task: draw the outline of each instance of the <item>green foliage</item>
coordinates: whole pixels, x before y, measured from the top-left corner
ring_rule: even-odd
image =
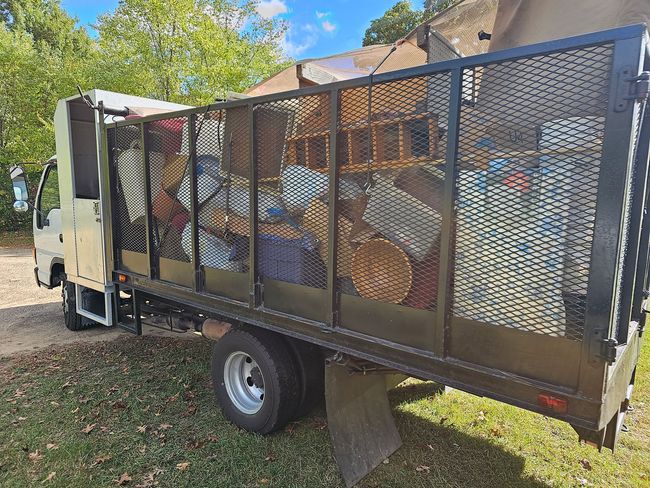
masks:
[[[277,20],[261,18],[256,12],[254,1],[238,2],[223,0],[123,0],[114,12],[101,16],[98,22],[99,46],[102,55],[97,76],[104,88],[150,97],[195,105],[213,102],[217,98],[222,98],[230,91],[240,92],[252,84],[282,68],[280,41],[286,26]]]
[[[402,38],[423,21],[423,12],[418,10],[413,10],[409,0],[401,0],[384,13],[382,17],[372,20],[370,27],[366,30],[363,42],[363,46],[378,44],[390,44]]]
[[[382,17],[372,20],[370,26],[366,31],[363,40],[363,46],[378,44],[390,44],[404,37],[421,23],[430,18],[437,13],[447,8],[459,0],[424,0],[424,10],[413,10],[410,0],[401,0],[384,13]]]
[[[77,83],[85,88],[96,88],[196,105],[209,103],[231,91],[240,91],[284,67],[279,43],[287,26],[277,20],[261,18],[256,12],[254,1],[244,0],[121,0],[116,10],[101,17],[97,23],[98,39],[92,39],[62,8],[59,0],[0,0],[0,230],[29,227],[31,215],[18,215],[12,211],[13,195],[7,169],[15,163],[45,161],[55,153],[53,117],[57,101],[74,94]],[[40,175],[39,166],[27,166],[30,184],[37,185]]]

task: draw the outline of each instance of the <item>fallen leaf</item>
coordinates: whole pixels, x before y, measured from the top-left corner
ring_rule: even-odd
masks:
[[[185,471],[189,469],[190,465],[190,463],[188,462],[181,462],[176,465],[176,469],[180,470],[181,471]]]
[[[427,475],[430,471],[430,467],[425,465],[420,465],[416,467],[416,471],[419,472],[427,473]]]
[[[490,434],[494,436],[495,437],[501,437],[502,435],[502,434],[501,430],[497,427],[494,427],[490,429]]]
[[[98,455],[100,456],[96,456],[91,464],[91,468],[104,463],[112,459],[112,455]]]
[[[27,393],[23,390],[17,389],[15,391],[14,397],[19,398],[21,398],[25,396],[26,394]]]
[[[44,483],[48,481],[50,481],[55,477],[56,473],[57,472],[50,472],[46,478],[41,482]]]
[[[384,464],[389,464],[389,462],[390,462],[388,458],[385,459],[381,462]]]
[[[193,403],[190,403],[187,408],[186,413],[185,411],[184,416],[188,416],[193,415],[195,414],[197,409],[197,405]]]
[[[443,425],[448,419],[448,417],[441,417],[439,421],[440,425]]]
[[[265,457],[265,461],[269,462],[273,462],[277,460],[277,456],[275,453],[271,452]]]
[[[28,454],[28,459],[33,462],[35,462],[40,461],[43,457],[39,450],[35,450],[37,451]]]
[[[140,433],[145,433],[147,429],[147,426],[143,425],[139,426],[138,426],[136,430]]]
[[[590,463],[587,459],[583,459],[579,461],[579,462],[583,468],[584,469],[590,471],[592,470],[592,467]]]
[[[88,434],[93,431],[96,426],[96,424],[88,424],[88,425],[80,431],[83,433]]]
[[[486,420],[486,416],[485,412],[481,411],[480,411],[477,417],[477,420],[482,422]]]
[[[116,480],[115,481],[117,485],[122,486],[128,484],[131,480],[132,482],[132,477],[126,472],[125,472]]]
[[[59,446],[57,444],[53,443],[49,443],[45,445],[48,450],[55,450],[59,448]]]
[[[217,442],[219,441],[219,437],[211,434],[212,435],[208,435],[207,440],[210,442]]]
[[[173,427],[171,424],[162,424],[158,427],[162,430],[167,430]]]
[[[269,480],[265,478],[263,478],[259,480],[259,483],[263,485],[265,485],[269,483]]]

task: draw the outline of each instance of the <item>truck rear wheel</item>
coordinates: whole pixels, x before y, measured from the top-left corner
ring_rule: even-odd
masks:
[[[63,278],[62,281],[62,294],[64,318],[66,328],[72,331],[78,331],[87,329],[96,325],[96,322],[80,315],[76,311],[76,301],[75,284]]]
[[[236,425],[249,431],[265,434],[281,429],[292,418],[301,395],[301,386],[292,354],[282,338],[270,332],[260,329],[238,328],[230,331],[214,344],[212,359],[212,377],[215,394],[225,416]]]

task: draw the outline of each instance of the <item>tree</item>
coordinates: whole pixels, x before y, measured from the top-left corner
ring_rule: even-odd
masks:
[[[100,17],[97,28],[99,33],[99,46],[102,56],[98,77],[102,79],[105,88],[171,101],[192,104],[204,104],[225,96],[228,91],[241,91],[263,77],[268,76],[282,67],[280,41],[287,26],[273,19],[263,19],[255,12],[255,3],[251,1],[220,0],[122,0],[115,11]]]
[[[366,31],[363,40],[363,46],[378,44],[390,44],[404,37],[421,23],[432,17],[437,13],[445,9],[458,2],[460,0],[424,0],[424,10],[413,10],[409,0],[401,0],[384,13],[382,17],[372,20],[370,26]]]
[[[424,6],[425,16],[430,17],[443,10],[451,6],[459,0],[424,0]]]
[[[372,20],[370,26],[366,31],[363,40],[363,46],[378,44],[390,44],[402,38],[421,23],[423,19],[423,12],[418,10],[413,10],[409,0],[401,0],[384,13],[382,17]]]

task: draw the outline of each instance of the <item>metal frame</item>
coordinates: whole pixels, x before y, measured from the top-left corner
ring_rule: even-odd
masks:
[[[192,214],[194,285],[191,289],[117,269],[113,271],[128,275],[128,283],[143,299],[149,296],[168,301],[198,312],[237,321],[243,321],[332,348],[412,374],[568,421],[574,425],[593,430],[604,429],[620,402],[621,383],[627,387],[629,367],[617,367],[607,376],[608,363],[601,355],[602,340],[612,337],[619,257],[623,249],[622,223],[625,217],[625,194],[632,167],[632,127],[637,104],[617,111],[613,104],[617,90],[615,79],[621,67],[628,66],[640,71],[642,57],[647,51],[645,25],[636,25],[555,41],[375,75],[373,84],[438,73],[449,73],[451,77],[443,214],[437,310],[431,323],[433,336],[415,346],[340,327],[340,300],[335,286],[336,260],[338,171],[336,157],[338,94],[340,90],[365,86],[370,82],[367,77],[277,94],[218,103],[205,107],[146,117],[136,122],[122,121],[105,125],[107,129],[142,124],[166,118],[188,116],[192,121],[197,113],[236,107],[248,107],[250,147],[250,262],[248,303],[202,293],[199,277],[197,191],[195,178],[191,189],[193,204]],[[453,217],[463,70],[494,63],[594,46],[613,43],[614,53],[598,201],[592,257],[598,264],[590,272],[586,326],[583,340],[571,354],[579,353],[579,376],[574,384],[532,379],[524,374],[504,373],[495,366],[481,365],[450,355],[450,264],[453,254]],[[299,285],[267,283],[268,288],[292,298],[303,292],[306,302],[315,303],[325,297],[326,319],[313,320],[301,313],[298,305],[289,307],[292,313],[266,308],[257,265],[257,181],[255,135],[255,107],[259,104],[301,96],[329,93],[331,109],[330,130],[329,210],[328,289],[312,291]],[[569,400],[568,412],[564,414],[550,412],[536,405],[539,392],[546,392]],[[626,287],[636,274],[636,281],[646,280],[647,266],[642,259],[627,264],[622,283]],[[639,343],[635,334],[621,351],[619,358],[628,366],[637,364]],[[508,330],[508,340],[514,349],[534,344],[537,336]],[[650,227],[644,218],[644,228],[639,230],[640,222],[632,222],[632,238],[640,243],[637,249],[650,240]],[[638,150],[638,169],[647,176],[648,146],[642,143]],[[630,305],[624,303],[624,317],[638,317],[639,311],[628,311],[632,305],[639,306],[637,285]],[[408,310],[397,316],[406,320],[417,319],[418,310]],[[481,324],[469,322],[467,331],[480,330]],[[559,373],[563,367],[560,357],[552,367]],[[518,357],[509,351],[501,360],[508,361]],[[565,339],[546,338],[552,350],[553,342]],[[383,304],[376,304],[377,310],[389,310]],[[603,391],[612,391],[605,403]],[[641,199],[634,197],[634,205],[640,205]],[[648,134],[647,123],[642,132]]]

